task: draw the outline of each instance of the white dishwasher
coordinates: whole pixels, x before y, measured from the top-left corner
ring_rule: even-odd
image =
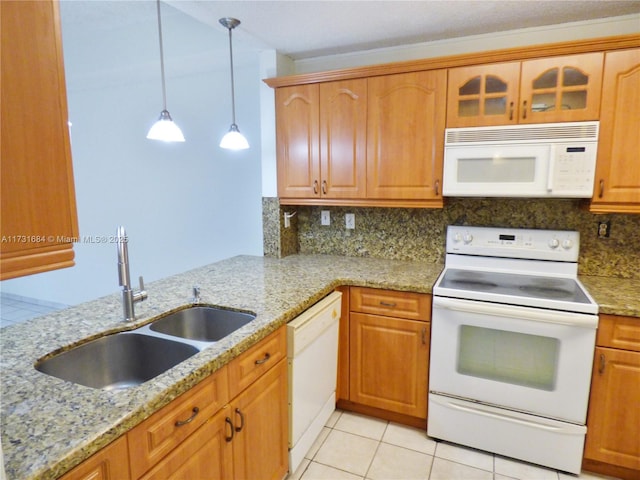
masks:
[[[290,472],[294,472],[300,464],[334,410],[336,401],[335,396],[337,373],[338,337],[342,293],[335,291],[287,324],[287,345],[289,392],[289,462]]]

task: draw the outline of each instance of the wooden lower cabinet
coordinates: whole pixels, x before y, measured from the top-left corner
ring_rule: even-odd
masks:
[[[583,469],[606,474],[625,479],[640,479],[640,319],[636,318],[601,315],[594,360],[588,417]]]
[[[130,474],[127,441],[126,435],[119,438],[70,471],[63,475],[59,480],[128,480],[131,478]]]
[[[288,412],[287,389],[287,359],[281,361],[231,403],[234,424],[236,427],[233,440],[229,443],[233,446],[234,479],[243,479],[280,480],[288,472]]]
[[[169,454],[161,460],[147,473],[140,478],[144,480],[210,479],[233,479],[233,465],[232,448],[228,440],[231,436],[233,428],[230,418],[230,408],[228,405],[210,419]]]
[[[357,287],[350,287],[348,297],[344,291],[348,312],[343,311],[340,335],[340,345],[349,345],[340,358],[338,376],[338,407],[426,429],[427,407],[431,296],[426,294]]]
[[[350,401],[419,418],[426,418],[427,404],[427,384],[429,344],[429,336],[428,323],[352,312],[350,318],[351,359],[350,364]]]

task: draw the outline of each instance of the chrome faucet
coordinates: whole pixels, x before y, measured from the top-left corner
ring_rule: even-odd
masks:
[[[134,307],[135,303],[143,301],[147,298],[147,293],[144,289],[143,277],[139,276],[139,282],[140,290],[136,292],[131,287],[129,268],[128,249],[128,240],[124,226],[119,226],[116,235],[118,255],[118,267],[119,285],[123,287],[122,298],[124,317],[124,321],[133,321],[135,317]]]

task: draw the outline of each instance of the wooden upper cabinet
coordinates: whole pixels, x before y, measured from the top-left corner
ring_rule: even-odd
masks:
[[[535,59],[526,61],[453,68],[449,70],[447,116],[447,127],[460,127],[481,126],[595,120],[599,118],[602,77],[603,53],[593,53]]]
[[[604,53],[594,53],[557,57],[552,57],[522,62],[520,97],[520,110],[519,119],[520,123],[536,123],[597,120],[599,116],[603,61]]]
[[[1,16],[1,174],[1,280],[65,267],[74,265],[73,241],[78,237],[77,217],[67,114],[67,105],[58,2],[46,1],[0,2]]]
[[[434,205],[442,205],[441,184],[446,101],[447,70],[435,70],[374,77],[368,79],[367,170],[367,194],[368,198],[404,200],[432,200]]]
[[[366,132],[367,84],[365,79],[359,79],[280,88],[276,92],[277,149],[278,153],[278,190],[280,198],[364,198],[366,185]]]
[[[324,83],[320,85],[320,196],[326,198],[364,198],[366,194],[366,142],[367,108],[367,79],[357,79]]]
[[[275,93],[276,112],[277,160],[278,194],[280,198],[306,198],[319,197],[320,193],[319,124],[319,88],[317,84],[278,88]]]
[[[605,59],[598,149],[593,196],[590,210],[594,212],[609,212],[640,213],[640,134],[640,49],[607,52]]]
[[[460,127],[502,125],[517,123],[518,118],[520,66],[520,62],[452,68],[448,71],[447,127]]]

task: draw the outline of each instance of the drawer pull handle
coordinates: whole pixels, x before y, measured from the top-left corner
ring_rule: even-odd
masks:
[[[439,194],[439,180],[436,180],[435,185],[435,196],[438,196]]]
[[[226,417],[225,419],[225,423],[229,425],[231,433],[230,436],[226,436],[225,438],[226,442],[230,442],[233,440],[235,431],[233,423],[230,417]]]
[[[394,302],[390,302],[380,301],[380,305],[386,307],[392,308],[396,307],[396,303]]]
[[[604,192],[604,181],[602,178],[599,182],[599,187],[598,198],[603,198]]]
[[[599,368],[598,370],[601,375],[604,373],[606,364],[606,359],[604,354],[600,354],[599,361]]]
[[[527,100],[524,100],[523,103],[523,113],[522,118],[525,119],[527,118]]]
[[[185,425],[193,421],[196,416],[197,416],[199,412],[199,408],[198,407],[194,407],[192,411],[192,414],[188,419],[184,420],[179,420],[175,422],[175,427],[180,427]]]
[[[421,336],[422,344],[425,345],[427,344],[426,337],[426,327],[423,327],[421,332]]]
[[[323,194],[327,194],[327,184],[326,180],[323,180],[322,183],[322,192]]]
[[[270,353],[267,352],[262,359],[260,359],[255,361],[255,365],[260,365],[265,363],[269,360],[271,356]]]
[[[241,422],[239,427],[235,427],[235,431],[239,433],[240,432],[241,432],[244,427],[245,419],[244,415],[240,409],[236,407],[235,412],[236,414],[240,416],[240,422]]]
[[[318,194],[318,181],[316,180],[314,180],[313,187],[313,192],[314,194]]]
[[[513,120],[514,108],[514,102],[510,102],[509,119],[509,120]]]

